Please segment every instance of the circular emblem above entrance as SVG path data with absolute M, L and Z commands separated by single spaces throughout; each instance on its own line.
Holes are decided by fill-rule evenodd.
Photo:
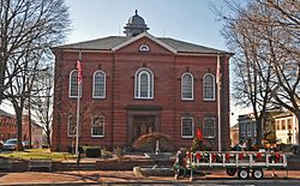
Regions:
M 146 44 L 143 44 L 139 46 L 139 51 L 142 52 L 149 52 L 150 51 L 150 47 Z

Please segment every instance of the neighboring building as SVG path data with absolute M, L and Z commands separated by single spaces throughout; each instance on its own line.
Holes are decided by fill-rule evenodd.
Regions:
M 5 141 L 8 139 L 17 137 L 16 136 L 16 123 L 15 119 L 13 115 L 6 112 L 2 110 L 0 110 L 0 141 L 6 142 Z
M 230 128 L 230 133 L 231 147 L 233 147 L 238 144 L 239 144 L 240 140 L 239 142 L 240 138 L 239 140 L 239 124 L 237 124 L 233 126 Z
M 297 123 L 298 123 L 296 115 L 289 112 L 284 112 L 275 116 L 274 115 L 275 122 L 276 138 L 279 143 L 292 144 L 299 144 L 298 139 L 299 131 Z
M 268 112 L 264 121 L 263 128 L 263 134 L 266 141 L 273 143 L 298 144 L 299 144 L 298 139 L 298 133 L 297 117 L 293 114 L 289 112 L 279 111 Z M 256 121 L 253 114 L 247 114 L 245 115 L 240 115 L 238 121 L 239 119 L 239 127 L 240 131 L 239 133 L 241 141 L 247 141 L 250 137 L 253 142 L 255 142 L 256 132 Z
M 4 142 L 8 139 L 17 137 L 17 128 L 15 116 L 4 111 L 0 110 L 0 141 Z M 43 133 L 42 127 L 37 124 L 32 120 L 31 123 L 32 143 L 33 147 L 40 147 L 42 139 L 42 131 Z M 22 140 L 25 141 L 29 141 L 29 123 L 28 116 L 24 116 L 23 118 L 22 125 Z
M 53 49 L 55 56 L 55 77 L 54 110 L 52 141 L 52 150 L 59 151 L 65 151 L 71 146 L 75 139 L 76 117 L 76 110 L 78 91 L 76 62 L 81 55 L 83 74 L 80 108 L 80 145 L 87 145 L 104 146 L 108 148 L 130 146 L 140 135 L 154 131 L 163 133 L 172 137 L 172 141 L 177 147 L 190 146 L 194 137 L 197 128 L 201 128 L 205 142 L 216 149 L 218 140 L 218 121 L 220 125 L 222 150 L 228 148 L 230 144 L 229 129 L 229 59 L 232 54 L 224 51 L 209 48 L 175 39 L 163 37 L 156 37 L 145 31 L 149 29 L 142 18 L 137 13 L 128 20 L 125 28 L 126 36 L 113 36 L 57 47 Z M 217 78 L 218 68 L 223 78 Z M 220 89 L 216 88 L 218 79 L 220 79 Z
M 31 120 L 31 139 L 32 147 L 35 148 L 40 148 L 42 144 L 43 132 L 43 128 L 39 125 L 33 120 Z M 29 141 L 29 119 L 28 115 L 25 115 L 23 118 L 23 136 L 23 140 L 25 141 Z
M 256 143 L 256 121 L 253 115 L 251 114 L 247 114 L 243 115 L 239 115 L 238 119 L 239 131 L 239 141 L 242 142 L 246 142 L 250 139 L 252 142 L 252 143 Z

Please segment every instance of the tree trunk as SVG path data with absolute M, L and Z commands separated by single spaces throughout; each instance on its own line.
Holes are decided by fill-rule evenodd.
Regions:
M 50 136 L 50 132 L 49 129 L 46 133 L 47 137 L 47 142 L 50 149 L 51 146 L 51 141 Z
M 261 145 L 262 143 L 261 144 L 262 138 L 262 117 L 259 117 L 256 121 L 256 143 L 257 145 Z
M 24 149 L 23 150 L 22 139 L 22 112 L 21 110 L 17 108 L 17 110 L 15 107 L 16 114 L 17 130 L 17 145 L 16 150 L 19 151 L 23 151 Z

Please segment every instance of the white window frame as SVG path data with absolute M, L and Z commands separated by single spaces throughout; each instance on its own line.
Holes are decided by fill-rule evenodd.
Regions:
M 203 77 L 203 100 L 206 101 L 215 101 L 216 99 L 216 92 L 215 87 L 216 89 L 215 75 L 211 73 L 206 73 Z M 213 85 L 212 84 L 213 90 L 213 97 L 211 98 L 204 97 L 206 96 L 205 93 L 205 86 L 206 78 L 207 76 L 211 76 L 212 77 L 212 81 Z
M 72 80 L 72 74 L 75 72 L 77 72 L 77 79 L 78 77 L 78 71 L 75 69 L 71 71 L 69 75 L 69 98 L 76 98 L 79 96 L 75 96 L 71 95 L 72 91 L 71 90 L 72 86 L 71 88 Z M 80 99 L 82 96 L 82 86 L 80 86 Z M 79 86 L 78 81 L 76 78 L 77 86 L 78 87 Z
M 181 117 L 181 137 L 183 138 L 190 139 L 194 137 L 194 121 L 193 117 Z M 192 136 L 183 136 L 183 120 L 185 119 L 191 119 L 192 121 Z
M 74 135 L 71 135 L 70 132 L 70 119 L 72 123 L 73 122 L 74 122 L 73 118 L 74 117 L 70 114 L 67 119 L 67 135 L 68 137 L 72 137 L 76 136 L 76 123 L 74 123 L 75 126 L 74 130 L 75 128 L 75 132 Z
M 194 78 L 192 73 L 186 72 L 187 73 L 183 73 L 181 77 L 181 100 L 194 100 Z M 190 98 L 184 98 L 183 95 L 183 81 L 184 83 L 183 79 L 185 75 L 187 75 L 191 76 L 192 80 L 192 97 Z
M 240 133 L 241 137 L 245 137 L 247 133 L 245 132 L 247 132 L 246 129 L 246 124 L 243 122 L 241 122 L 240 125 Z
M 216 123 L 217 121 L 215 117 L 206 117 L 204 118 L 203 127 L 203 137 L 208 139 L 212 139 L 216 137 L 216 126 L 217 128 Z M 206 136 L 205 131 L 204 133 L 204 129 L 208 128 L 204 125 L 206 125 L 206 121 L 208 120 L 213 120 L 214 124 L 213 131 L 214 131 L 214 135 L 212 136 Z
M 137 99 L 154 99 L 154 76 L 152 71 L 148 68 L 141 68 L 137 70 L 135 74 L 134 85 L 135 83 L 134 92 L 134 98 Z M 148 77 L 148 85 L 151 87 L 148 87 L 148 97 L 141 97 L 141 79 L 140 79 L 142 74 L 146 74 Z M 152 91 L 152 95 L 150 96 L 151 91 Z M 152 88 L 151 85 L 151 80 L 152 82 Z
M 105 72 L 101 70 L 98 70 L 94 72 L 93 76 L 93 80 L 92 93 L 92 98 L 101 99 L 105 99 L 106 97 L 106 74 Z M 104 92 L 103 96 L 96 96 L 95 93 L 96 90 L 95 87 L 96 84 L 95 79 L 97 73 L 103 73 L 104 77 L 104 86 L 103 90 Z
M 91 124 L 91 137 L 96 137 L 101 138 L 105 136 L 105 118 L 102 114 L 101 116 L 97 116 L 92 119 Z M 97 118 L 103 118 L 104 122 L 103 123 L 103 135 L 94 135 L 93 132 L 94 124 L 94 120 Z

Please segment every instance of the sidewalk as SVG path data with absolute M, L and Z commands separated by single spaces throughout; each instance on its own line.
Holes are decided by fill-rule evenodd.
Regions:
M 190 183 L 189 178 L 187 178 L 176 180 L 172 177 L 138 177 L 134 176 L 133 171 L 66 171 L 62 172 L 23 172 L 19 173 L 9 172 L 0 172 L 0 186 L 9 185 L 36 185 L 41 184 L 50 185 L 54 184 L 67 185 L 73 184 L 96 183 Z M 229 180 L 236 181 L 239 179 L 236 177 L 231 177 L 226 174 L 225 171 L 210 171 L 204 176 L 194 176 L 194 182 L 200 182 L 204 180 L 210 181 L 225 180 Z M 288 171 L 288 178 L 286 178 L 286 171 L 276 171 L 277 177 L 272 177 L 272 171 L 264 171 L 265 175 L 263 180 L 271 180 L 275 179 L 279 181 L 284 180 L 289 181 L 297 179 L 297 181 L 300 181 L 300 171 Z

